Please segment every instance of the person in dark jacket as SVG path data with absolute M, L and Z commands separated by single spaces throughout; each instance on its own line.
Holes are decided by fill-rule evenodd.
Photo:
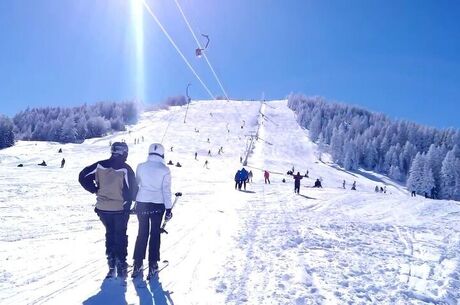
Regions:
M 252 183 L 253 173 L 251 169 L 248 174 L 248 182 Z
M 432 187 L 430 193 L 431 191 L 431 199 L 435 199 L 436 197 L 436 188 L 434 187 Z
M 235 175 L 234 182 L 235 180 L 235 189 L 237 189 L 237 187 L 240 191 L 241 189 L 241 181 L 240 183 L 241 172 L 242 171 L 238 170 Z
M 356 181 L 354 181 L 352 185 L 351 190 L 356 190 Z
M 113 277 L 116 275 L 121 278 L 125 278 L 127 273 L 127 265 L 126 261 L 128 240 L 126 233 L 130 209 L 132 201 L 135 200 L 138 188 L 133 170 L 126 162 L 128 154 L 128 146 L 122 142 L 115 142 L 111 147 L 111 157 L 106 160 L 99 161 L 83 169 L 79 175 L 79 182 L 85 190 L 96 195 L 96 206 L 95 210 L 106 230 L 106 252 L 109 270 L 107 277 Z
M 320 180 L 318 179 L 317 179 L 314 184 L 314 187 L 317 188 L 322 188 L 322 185 Z
M 244 187 L 244 190 L 246 190 L 246 186 L 248 179 L 248 171 L 243 167 L 241 171 L 240 172 L 240 185 L 241 183 Z M 241 185 L 240 188 L 241 190 Z
M 65 164 L 66 160 L 65 162 L 65 158 L 64 157 L 61 161 L 61 168 L 63 168 Z
M 300 190 L 300 180 L 303 179 L 302 175 L 300 175 L 300 171 L 299 173 L 298 171 L 296 175 L 293 175 L 294 183 L 294 189 L 295 193 L 299 194 Z

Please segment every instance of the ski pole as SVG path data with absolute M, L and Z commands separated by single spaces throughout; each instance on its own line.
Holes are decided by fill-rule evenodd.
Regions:
M 160 233 L 164 233 L 168 234 L 168 233 L 165 229 L 166 225 L 168 222 L 169 221 L 165 219 L 163 222 L 163 223 L 160 229 Z M 176 192 L 175 195 L 176 196 L 172 205 L 171 210 L 172 210 L 177 202 L 179 197 L 183 195 L 182 194 L 181 192 Z

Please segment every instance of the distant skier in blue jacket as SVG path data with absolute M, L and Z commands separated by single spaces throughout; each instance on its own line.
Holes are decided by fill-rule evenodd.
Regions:
M 245 191 L 246 189 L 246 184 L 248 180 L 249 174 L 248 176 L 248 171 L 243 167 L 241 171 L 240 172 L 240 190 L 241 188 L 241 184 L 243 184 L 244 188 Z
M 237 189 L 237 187 L 240 191 L 241 189 L 241 183 L 240 179 L 241 175 L 241 171 L 239 170 L 238 170 L 235 175 L 234 182 L 235 180 L 235 189 Z

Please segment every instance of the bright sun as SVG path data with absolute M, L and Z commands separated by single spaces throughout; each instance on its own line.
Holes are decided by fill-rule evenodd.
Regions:
M 131 0 L 131 16 L 133 33 L 135 41 L 135 50 L 136 48 L 135 57 L 135 64 L 134 77 L 136 84 L 136 91 L 137 99 L 144 100 L 145 96 L 145 85 L 144 62 L 144 41 L 143 18 L 143 0 Z

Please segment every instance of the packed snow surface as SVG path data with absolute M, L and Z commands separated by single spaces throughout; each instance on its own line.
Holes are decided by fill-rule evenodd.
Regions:
M 460 203 L 453 201 L 440 201 L 410 196 L 404 187 L 382 176 L 366 171 L 348 172 L 332 163 L 328 155 L 320 155 L 316 145 L 309 140 L 308 131 L 300 127 L 286 101 L 258 102 L 196 101 L 191 104 L 184 124 L 185 106 L 144 113 L 137 125 L 131 126 L 128 131 L 86 141 L 82 144 L 65 144 L 38 142 L 22 142 L 0 152 L 0 304 L 174 304 L 178 305 L 255 304 L 458 304 L 460 300 Z M 162 236 L 161 256 L 171 264 L 143 288 L 128 279 L 126 287 L 118 280 L 104 280 L 107 269 L 104 253 L 104 229 L 94 211 L 95 197 L 82 189 L 77 181 L 78 172 L 85 166 L 109 156 L 109 143 L 123 139 L 129 144 L 128 163 L 134 168 L 146 159 L 149 143 L 162 141 L 166 149 L 166 161 L 180 162 L 182 167 L 171 166 L 174 192 L 183 192 L 173 211 L 174 217 L 168 225 L 169 234 Z M 234 174 L 241 166 L 240 156 L 244 161 L 251 134 L 257 136 L 248 156 L 246 168 L 254 173 L 253 182 L 243 191 L 234 190 Z M 309 173 L 302 181 L 300 196 L 294 193 L 293 179 L 285 173 L 293 167 L 302 174 Z M 128 229 L 130 263 L 137 232 L 137 218 L 131 216 Z M 263 173 L 265 169 L 271 172 L 271 184 L 264 184 Z M 375 185 L 387 187 L 387 193 L 374 193 Z M 317 178 L 322 180 L 323 188 L 311 188 Z M 64 156 L 67 164 L 61 170 L 60 161 Z M 49 163 L 47 167 L 36 166 L 43 160 Z M 349 190 L 356 180 L 357 191 Z

